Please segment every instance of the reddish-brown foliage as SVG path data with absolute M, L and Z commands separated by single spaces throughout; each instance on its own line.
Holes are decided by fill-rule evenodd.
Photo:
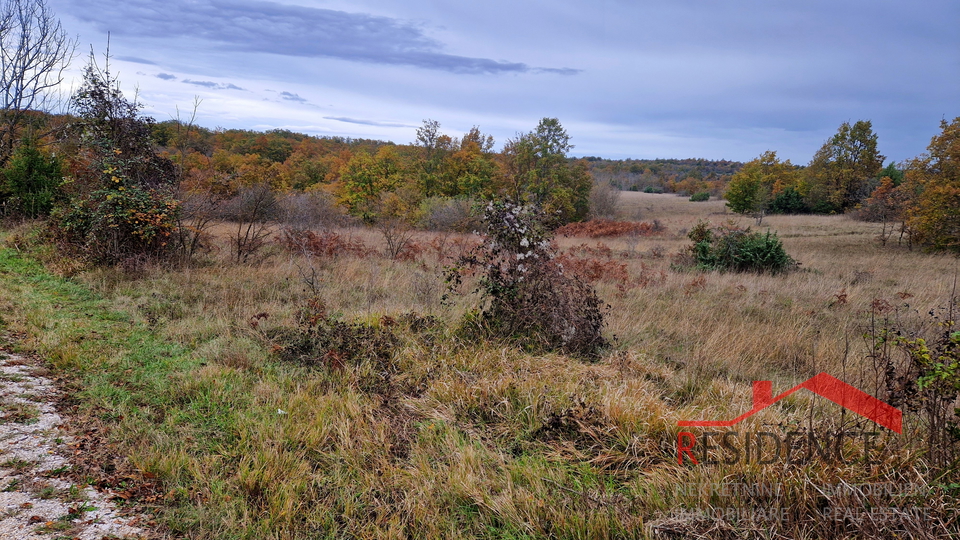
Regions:
M 358 257 L 365 257 L 373 252 L 360 240 L 345 237 L 337 233 L 330 231 L 318 233 L 308 230 L 300 230 L 285 228 L 276 239 L 289 250 L 305 252 L 318 257 L 335 257 L 345 255 L 350 255 Z
M 582 236 L 594 238 L 603 237 L 615 237 L 631 235 L 640 236 L 648 236 L 661 233 L 666 229 L 656 219 L 653 223 L 643 222 L 628 222 L 599 219 L 583 222 L 571 223 L 557 229 L 556 233 L 565 236 Z
M 604 260 L 593 258 L 583 258 L 577 257 L 567 254 L 563 254 L 556 259 L 562 265 L 564 269 L 572 272 L 590 282 L 605 281 L 625 284 L 629 282 L 629 274 L 626 268 L 626 264 L 617 262 L 610 260 Z
M 404 245 L 396 255 L 395 260 L 400 261 L 414 261 L 427 249 L 421 244 L 411 240 Z
M 594 246 L 590 246 L 584 243 L 573 247 L 559 256 L 557 260 L 565 270 L 572 272 L 588 282 L 597 282 L 602 281 L 615 284 L 621 294 L 635 287 L 644 287 L 661 284 L 666 281 L 666 272 L 652 269 L 644 263 L 640 262 L 640 275 L 636 277 L 631 276 L 626 264 L 615 260 L 616 253 L 605 244 L 599 243 Z

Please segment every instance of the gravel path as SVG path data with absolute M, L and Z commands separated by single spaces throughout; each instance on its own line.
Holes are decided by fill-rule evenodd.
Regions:
M 25 358 L 0 351 L 0 539 L 8 540 L 31 539 L 72 539 L 91 540 L 123 538 L 138 538 L 146 533 L 134 525 L 139 519 L 121 515 L 107 493 L 101 493 L 90 487 L 82 487 L 60 478 L 69 470 L 70 438 L 60 427 L 64 421 L 56 411 L 55 403 L 58 390 L 50 379 L 43 376 L 45 371 Z

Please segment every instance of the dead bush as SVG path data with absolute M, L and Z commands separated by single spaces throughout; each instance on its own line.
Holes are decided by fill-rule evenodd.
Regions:
M 557 229 L 556 234 L 568 237 L 589 237 L 593 238 L 606 237 L 617 237 L 630 235 L 639 236 L 651 236 L 665 232 L 665 227 L 656 220 L 652 223 L 646 222 L 634 222 L 614 221 L 606 219 L 594 219 L 586 222 L 571 223 Z
M 371 254 L 372 250 L 359 240 L 347 237 L 335 232 L 329 231 L 313 232 L 315 231 L 285 227 L 281 231 L 276 240 L 289 250 L 309 256 L 321 258 L 333 258 L 343 256 L 364 257 Z
M 475 250 L 459 259 L 456 265 L 447 271 L 447 282 L 457 291 L 467 273 L 481 273 L 476 292 L 481 294 L 482 302 L 479 309 L 470 313 L 463 322 L 465 331 L 511 340 L 527 348 L 554 350 L 594 359 L 607 344 L 602 335 L 604 307 L 592 286 L 586 281 L 563 267 L 557 259 L 543 215 L 538 209 L 505 202 L 498 202 L 487 205 L 484 218 L 486 233 L 483 243 Z

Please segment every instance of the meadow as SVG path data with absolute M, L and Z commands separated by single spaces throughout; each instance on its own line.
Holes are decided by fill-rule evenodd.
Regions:
M 880 226 L 839 215 L 767 216 L 758 227 L 750 219 L 726 212 L 723 201 L 691 202 L 676 195 L 623 192 L 618 202 L 620 218 L 662 224 L 658 234 L 599 238 L 557 237 L 557 246 L 589 275 L 607 307 L 605 333 L 613 344 L 597 361 L 522 350 L 506 342 L 468 339 L 457 328 L 478 299 L 468 294 L 445 299 L 444 267 L 478 240 L 474 236 L 420 231 L 404 257 L 388 258 L 382 236 L 368 228 L 335 228 L 326 231 L 365 249 L 343 249 L 321 257 L 271 241 L 246 264 L 235 264 L 227 241 L 234 225 L 220 223 L 198 263 L 174 268 L 149 264 L 127 269 L 85 267 L 60 257 L 29 223 L 3 233 L 5 269 L 0 299 L 5 333 L 18 338 L 17 348 L 43 355 L 74 390 L 78 430 L 99 433 L 113 457 L 75 467 L 83 478 L 129 492 L 129 505 L 154 513 L 158 535 L 189 538 L 885 538 L 940 538 L 956 532 L 954 471 L 939 469 L 929 458 L 924 416 L 906 410 L 903 435 L 888 432 L 809 392 L 799 392 L 746 420 L 740 431 L 877 431 L 878 460 L 677 464 L 678 420 L 735 418 L 752 407 L 752 381 L 770 380 L 775 395 L 824 371 L 875 396 L 884 393 L 872 338 L 880 326 L 925 330 L 934 324 L 927 312 L 950 305 L 960 267 L 956 258 L 876 241 Z M 685 234 L 701 220 L 774 230 L 799 268 L 781 275 L 703 272 L 676 264 L 691 243 Z M 375 351 L 352 359 L 328 354 L 308 365 L 288 354 L 309 315 L 374 330 L 345 335 L 343 344 Z M 26 255 L 44 262 L 45 268 L 20 261 Z M 823 518 L 829 509 L 847 509 L 840 517 Z

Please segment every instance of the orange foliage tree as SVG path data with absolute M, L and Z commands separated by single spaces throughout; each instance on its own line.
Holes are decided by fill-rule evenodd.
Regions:
M 917 241 L 933 248 L 960 252 L 960 116 L 949 122 L 941 121 L 941 133 L 932 139 L 927 153 L 913 160 L 908 169 L 902 187 L 910 199 L 906 222 Z

